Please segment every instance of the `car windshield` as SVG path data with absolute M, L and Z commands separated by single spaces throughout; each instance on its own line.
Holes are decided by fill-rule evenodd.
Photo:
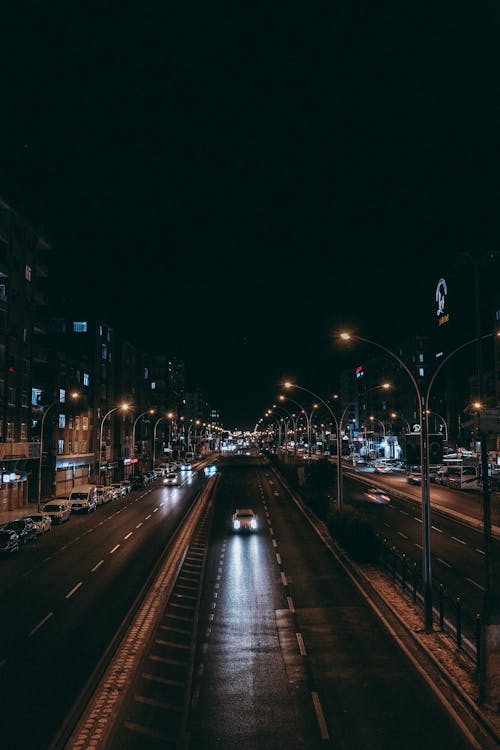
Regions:
M 45 505 L 45 510 L 48 511 L 57 512 L 61 510 L 61 506 L 59 505 L 47 505 L 46 507 Z
M 84 493 L 76 492 L 78 493 L 73 492 L 72 495 L 72 499 L 85 499 L 88 497 L 88 493 Z
M 238 518 L 251 518 L 253 517 L 253 513 L 249 512 L 241 512 L 237 514 L 238 516 Z

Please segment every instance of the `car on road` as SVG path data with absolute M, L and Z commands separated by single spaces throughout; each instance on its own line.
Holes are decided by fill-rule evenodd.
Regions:
M 375 473 L 380 474 L 392 474 L 393 472 L 393 466 L 390 464 L 385 463 L 381 463 L 379 464 L 375 464 Z
M 52 520 L 48 514 L 44 513 L 36 514 L 31 514 L 30 517 L 34 523 L 37 529 L 37 534 L 42 535 L 50 531 L 52 527 Z
M 254 511 L 250 508 L 236 508 L 232 516 L 232 527 L 234 531 L 241 532 L 249 532 L 256 531 L 258 526 L 257 521 L 257 517 Z
M 179 482 L 179 476 L 177 472 L 167 472 L 164 477 L 163 481 L 164 485 L 177 485 Z
M 179 468 L 180 468 L 181 471 L 191 471 L 193 468 L 192 463 L 189 461 L 182 461 Z
M 0 528 L 0 553 L 2 556 L 6 556 L 18 551 L 19 551 L 19 538 L 16 532 L 12 530 L 4 528 Z
M 34 523 L 30 517 L 26 517 L 24 518 L 14 519 L 3 526 L 3 529 L 13 531 L 18 535 L 20 544 L 24 544 L 37 538 L 37 530 Z
M 390 502 L 390 498 L 384 489 L 378 487 L 372 486 L 367 489 L 364 494 L 366 499 L 370 502 L 377 504 L 386 504 Z
M 422 474 L 420 470 L 420 469 L 416 470 L 410 470 L 407 477 L 407 482 L 414 485 L 421 485 L 422 481 Z

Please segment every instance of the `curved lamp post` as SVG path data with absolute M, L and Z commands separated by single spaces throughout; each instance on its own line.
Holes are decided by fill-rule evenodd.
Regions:
M 103 428 L 106 418 L 114 412 L 119 410 L 126 411 L 130 408 L 128 404 L 123 404 L 109 410 L 104 416 L 101 421 L 100 430 L 99 455 L 99 484 L 102 484 L 101 475 L 102 477 L 102 468 L 101 470 L 102 462 L 102 454 L 103 432 Z
M 369 416 L 369 419 L 371 422 L 376 421 L 381 425 L 383 431 L 383 435 L 384 437 L 386 436 L 386 432 L 384 423 L 379 419 L 373 416 Z
M 303 405 L 291 398 L 280 395 L 279 398 L 281 400 L 287 400 L 293 403 L 299 407 L 304 415 L 306 419 L 307 430 L 308 436 L 308 455 L 310 461 L 311 459 L 311 453 L 312 431 L 312 418 L 314 411 L 318 408 L 318 404 L 313 404 L 313 407 L 310 413 L 306 411 Z
M 138 422 L 141 418 L 147 414 L 153 415 L 156 411 L 153 409 L 148 409 L 143 412 L 137 416 L 133 423 L 132 434 L 132 443 L 131 458 L 134 459 L 135 457 L 135 440 L 136 426 Z
M 60 403 L 61 403 L 59 399 L 49 404 L 45 409 L 41 420 L 40 443 L 39 469 L 38 474 L 38 512 L 41 512 L 42 477 L 43 446 L 44 438 L 44 429 L 46 417 L 51 408 Z M 75 399 L 79 398 L 79 393 L 75 392 L 71 394 L 71 398 Z
M 447 444 L 448 442 L 448 427 L 444 417 L 438 413 L 433 411 L 428 410 L 426 414 L 432 415 L 437 417 L 441 420 L 444 427 L 444 438 Z
M 339 335 L 342 341 L 352 340 L 367 343 L 383 351 L 395 360 L 406 372 L 414 386 L 419 406 L 420 442 L 420 452 L 422 479 L 422 532 L 423 566 L 424 625 L 426 632 L 432 632 L 432 591 L 431 558 L 430 490 L 429 467 L 428 424 L 428 412 L 427 407 L 432 387 L 438 374 L 451 357 L 466 347 L 477 342 L 476 338 L 468 341 L 451 351 L 439 364 L 432 376 L 426 391 L 422 392 L 412 372 L 400 357 L 382 344 L 360 336 L 344 332 Z M 491 563 L 487 561 L 491 542 L 485 545 L 485 563 L 489 571 Z M 492 336 L 494 334 L 487 334 L 479 338 L 484 339 Z M 485 536 L 487 523 L 485 510 Z
M 335 425 L 337 441 L 337 497 L 339 509 L 343 508 L 342 481 L 341 454 L 341 431 L 340 427 L 348 407 L 345 408 L 340 421 L 338 419 L 328 403 L 317 394 L 306 388 L 290 382 L 285 382 L 284 387 L 288 389 L 296 388 L 310 394 L 314 398 L 323 404 L 330 414 Z

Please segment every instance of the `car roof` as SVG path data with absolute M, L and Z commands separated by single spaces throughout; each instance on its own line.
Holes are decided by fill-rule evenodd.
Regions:
M 235 514 L 240 515 L 254 515 L 254 511 L 250 508 L 236 508 L 235 510 Z

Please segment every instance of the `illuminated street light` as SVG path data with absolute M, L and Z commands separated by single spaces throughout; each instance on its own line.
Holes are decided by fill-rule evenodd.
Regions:
M 41 512 L 42 477 L 43 446 L 44 440 L 44 426 L 46 417 L 51 408 L 62 402 L 59 399 L 54 401 L 46 407 L 42 416 L 40 436 L 40 453 L 39 460 L 38 483 L 38 512 Z M 79 398 L 80 394 L 76 392 L 70 393 L 71 398 L 75 400 Z
M 156 411 L 153 409 L 148 409 L 143 412 L 137 416 L 133 423 L 132 434 L 132 443 L 131 458 L 134 459 L 135 457 L 135 440 L 136 426 L 139 420 L 140 419 L 147 414 L 153 415 Z M 142 450 L 141 453 L 142 456 Z
M 369 416 L 369 420 L 373 422 L 373 421 L 377 421 L 382 427 L 383 433 L 384 438 L 386 435 L 385 426 L 383 422 L 379 419 L 373 416 Z
M 478 343 L 478 339 L 469 340 L 451 351 L 441 362 L 433 374 L 426 391 L 422 393 L 413 374 L 406 364 L 393 352 L 382 344 L 360 336 L 344 332 L 339 335 L 342 341 L 352 340 L 367 343 L 383 351 L 398 362 L 408 375 L 415 389 L 419 408 L 419 415 L 420 461 L 422 476 L 422 511 L 423 586 L 424 608 L 424 625 L 426 632 L 432 632 L 432 596 L 430 518 L 430 487 L 429 464 L 428 423 L 428 412 L 427 407 L 432 387 L 438 374 L 451 357 L 469 345 Z M 489 501 L 488 508 L 484 508 L 485 526 L 485 561 L 488 582 L 487 589 L 491 584 L 491 562 L 490 558 L 491 542 L 489 538 L 491 529 L 491 521 L 486 518 L 490 516 Z M 491 337 L 492 333 L 480 337 L 481 340 Z M 483 481 L 483 486 L 488 483 Z
M 103 433 L 103 429 L 104 423 L 107 417 L 114 412 L 119 410 L 126 411 L 129 409 L 129 404 L 125 403 L 117 407 L 112 408 L 106 413 L 102 419 L 100 427 L 99 457 L 99 484 L 102 484 L 102 478 L 101 480 L 102 472 L 102 453 Z

